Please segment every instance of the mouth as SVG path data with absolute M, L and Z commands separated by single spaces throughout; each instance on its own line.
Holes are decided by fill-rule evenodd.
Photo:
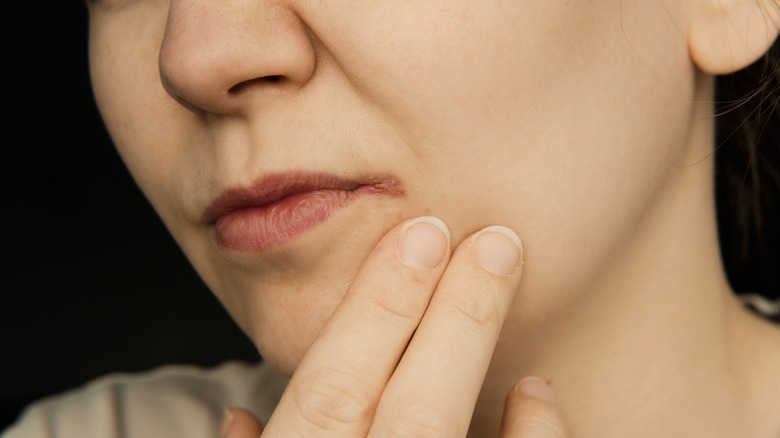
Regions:
M 349 206 L 358 198 L 375 195 L 403 196 L 404 192 L 398 179 L 391 176 L 374 176 L 358 180 L 346 179 L 323 173 L 289 172 L 262 176 L 247 187 L 240 187 L 228 190 L 218 197 L 204 212 L 202 222 L 215 230 L 217 243 L 225 249 L 236 251 L 267 251 L 294 240 Z

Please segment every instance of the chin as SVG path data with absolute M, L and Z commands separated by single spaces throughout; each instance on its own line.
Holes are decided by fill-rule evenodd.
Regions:
M 313 329 L 307 327 L 306 330 L 299 330 L 293 335 L 283 330 L 266 329 L 262 332 L 251 336 L 263 360 L 267 363 L 278 373 L 288 378 L 291 377 L 316 339 L 322 325 L 326 322 L 322 321 L 319 328 Z
M 239 324 L 255 345 L 263 359 L 277 372 L 287 377 L 291 377 L 319 335 L 322 329 L 343 299 L 344 292 L 336 292 L 341 289 L 332 284 L 330 289 L 334 293 L 324 294 L 322 289 L 314 287 L 303 289 L 291 289 L 263 295 L 260 300 L 263 304 L 255 303 L 246 320 L 254 322 L 247 324 Z M 344 290 L 349 286 L 345 285 Z
M 320 231 L 316 230 L 278 251 L 258 256 L 258 264 L 236 264 L 219 257 L 222 253 L 194 259 L 202 262 L 193 264 L 238 325 L 252 341 L 265 361 L 279 373 L 289 377 L 293 374 L 348 291 L 366 259 L 382 236 L 397 223 L 401 222 L 408 215 L 378 210 L 374 213 L 380 216 L 364 218 L 356 225 L 350 215 L 337 216 Z
M 257 348 L 264 363 L 268 365 L 277 373 L 289 379 L 297 368 L 303 355 L 298 352 L 294 352 L 290 349 L 279 345 L 270 345 L 266 346 L 255 342 Z

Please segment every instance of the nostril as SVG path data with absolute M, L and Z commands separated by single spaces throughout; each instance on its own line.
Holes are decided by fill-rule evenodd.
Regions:
M 270 75 L 242 82 L 235 85 L 228 90 L 228 94 L 240 94 L 244 89 L 253 85 L 254 84 L 273 84 L 280 83 L 286 80 L 286 77 L 282 75 Z

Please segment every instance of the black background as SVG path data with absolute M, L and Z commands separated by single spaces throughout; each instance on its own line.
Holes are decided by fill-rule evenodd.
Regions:
M 87 18 L 85 5 L 77 1 L 46 2 L 17 2 L 4 18 L 12 30 L 4 57 L 3 124 L 4 128 L 3 159 L 5 194 L 2 204 L 5 241 L 3 255 L 4 277 L 0 316 L 0 431 L 13 421 L 25 404 L 41 397 L 73 388 L 105 373 L 147 370 L 169 362 L 213 366 L 227 359 L 260 360 L 256 350 L 198 278 L 121 163 L 101 123 L 89 86 L 87 51 Z

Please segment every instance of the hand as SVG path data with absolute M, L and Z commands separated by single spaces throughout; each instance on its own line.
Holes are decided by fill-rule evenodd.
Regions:
M 464 437 L 499 334 L 522 273 L 522 251 L 520 241 L 514 232 L 504 227 L 489 227 L 468 237 L 451 253 L 447 227 L 436 218 L 418 218 L 395 227 L 383 237 L 366 260 L 350 289 L 302 360 L 264 431 L 258 420 L 246 411 L 235 409 L 227 413 L 222 436 L 228 438 L 285 437 L 336 436 L 359 437 L 382 435 Z M 550 389 L 541 379 L 524 379 L 507 394 L 501 437 L 544 438 L 564 437 L 564 426 Z
M 555 399 L 551 390 L 543 380 L 531 377 L 524 379 L 508 393 L 503 417 L 501 435 L 503 437 L 534 438 L 567 438 L 563 420 L 555 405 Z M 263 430 L 261 422 L 249 411 L 238 408 L 231 408 L 224 414 L 221 438 L 256 438 L 260 436 Z

